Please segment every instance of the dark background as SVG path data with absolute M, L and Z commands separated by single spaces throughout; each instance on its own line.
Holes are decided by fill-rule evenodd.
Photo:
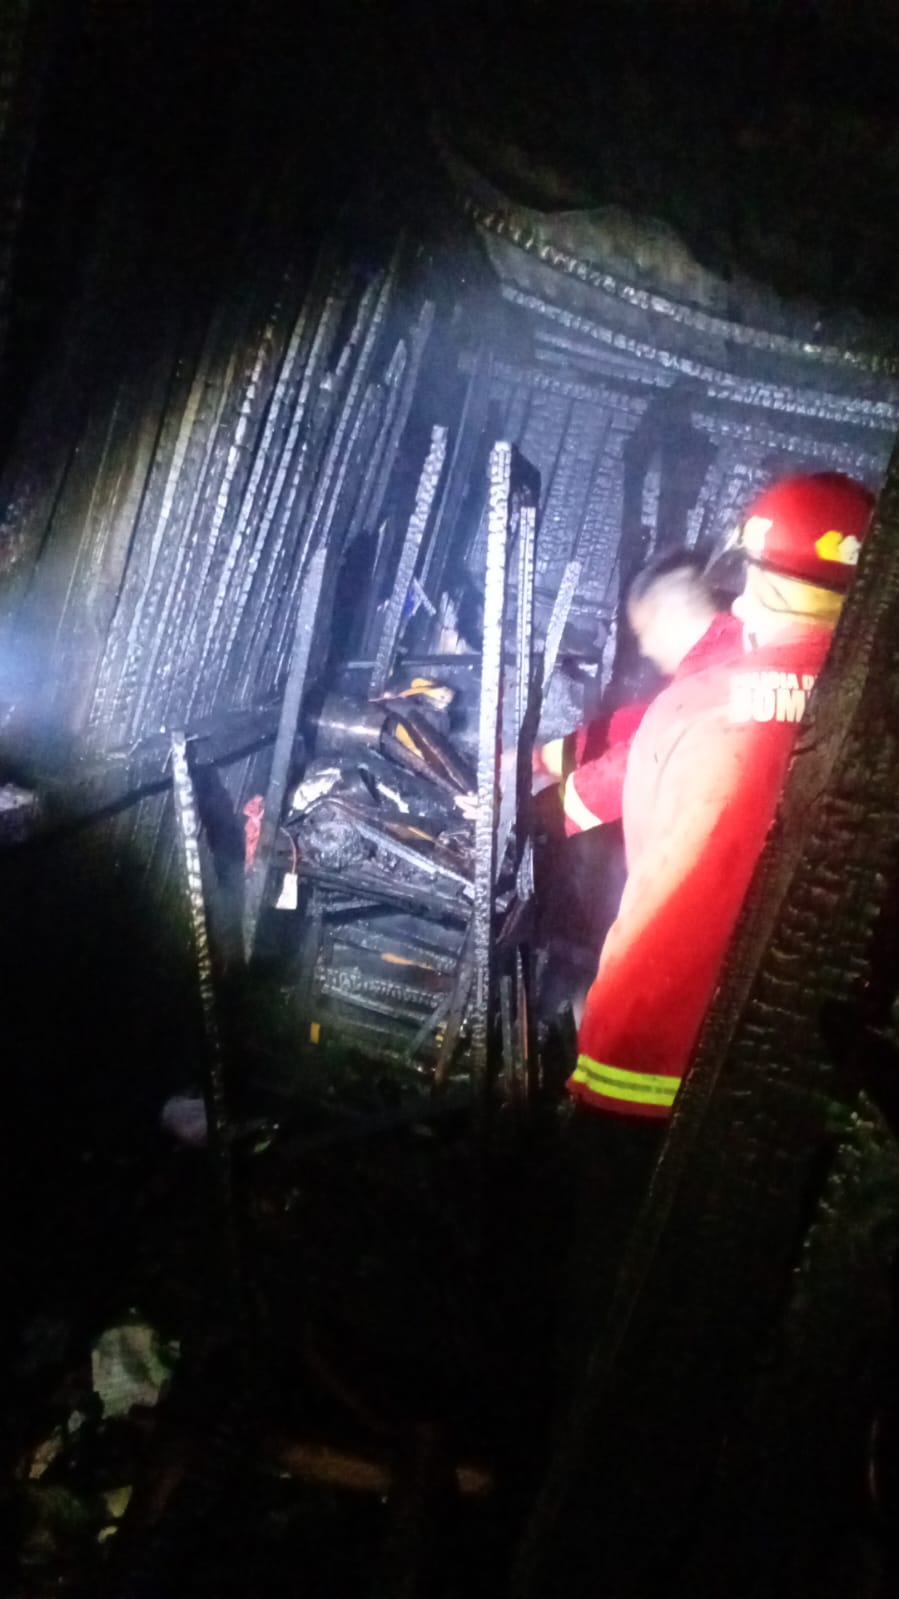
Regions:
M 374 212 L 411 179 L 426 186 L 428 128 L 437 120 L 513 197 L 550 208 L 611 204 L 671 224 L 702 263 L 726 278 L 756 280 L 787 296 L 891 318 L 898 308 L 893 253 L 899 138 L 896 104 L 897 25 L 884 7 L 854 3 L 758 4 L 644 0 L 592 5 L 439 0 L 422 7 L 400 0 L 259 0 L 252 6 L 169 0 L 72 0 L 64 6 L 37 0 L 26 9 L 22 69 L 10 124 L 10 175 L 23 199 L 14 264 L 2 437 L 7 438 L 105 220 L 121 252 L 165 253 L 173 295 L 197 294 L 235 229 L 245 225 L 247 203 L 265 170 L 300 155 L 306 226 L 313 231 L 351 189 L 367 194 Z

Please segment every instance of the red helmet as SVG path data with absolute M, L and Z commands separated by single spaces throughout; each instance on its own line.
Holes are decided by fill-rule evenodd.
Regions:
M 751 560 L 772 571 L 840 592 L 849 588 L 876 499 L 861 482 L 835 471 L 786 478 L 769 487 L 751 503 L 737 536 L 737 544 Z

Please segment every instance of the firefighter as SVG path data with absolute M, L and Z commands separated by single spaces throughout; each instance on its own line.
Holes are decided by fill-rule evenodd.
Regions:
M 536 859 L 540 939 L 548 955 L 541 992 L 541 1008 L 549 1015 L 561 1001 L 570 1005 L 575 1024 L 579 1024 L 601 945 L 614 918 L 625 880 L 621 827 L 600 826 L 621 821 L 623 783 L 630 744 L 650 701 L 624 706 L 535 751 L 535 789 L 553 783 L 561 793 L 561 815 L 556 807 L 556 796 L 547 794 L 541 804 L 543 846 Z M 704 578 L 702 557 L 680 546 L 657 555 L 638 573 L 627 594 L 626 614 L 640 653 L 665 677 L 676 675 L 703 638 L 740 637 L 740 625 L 728 611 L 717 611 L 715 596 Z
M 703 560 L 691 550 L 679 548 L 655 556 L 637 575 L 629 589 L 625 610 L 641 654 L 664 677 L 675 677 L 682 671 L 688 671 L 695 652 L 721 649 L 740 638 L 740 625 L 730 613 L 717 610 L 714 594 L 703 573 Z M 621 818 L 623 786 L 630 745 L 650 702 L 619 708 L 608 720 L 589 724 L 573 735 L 573 771 L 563 774 L 562 739 L 540 749 L 538 771 L 555 771 L 563 778 L 562 797 L 566 832 L 569 836 Z
M 561 787 L 565 832 L 569 837 L 621 818 L 623 783 L 629 745 L 650 703 L 649 699 L 622 707 L 534 748 L 532 767 L 534 794 L 554 785 Z M 713 592 L 704 578 L 702 558 L 690 549 L 679 547 L 659 553 L 638 573 L 628 592 L 627 616 L 641 655 L 665 678 L 676 673 L 684 659 L 713 624 L 738 638 L 741 628 L 729 612 L 718 612 Z M 477 794 L 457 795 L 455 804 L 471 820 L 477 815 Z M 514 772 L 514 750 L 509 757 L 508 772 Z
M 650 707 L 631 743 L 623 792 L 623 816 L 628 875 L 618 916 L 607 937 L 580 1026 L 578 1064 L 568 1086 L 583 1103 L 620 1116 L 666 1119 L 679 1088 L 760 850 L 772 820 L 799 722 L 830 641 L 871 515 L 873 498 L 861 484 L 838 473 L 822 473 L 786 479 L 770 488 L 752 505 L 737 537 L 747 561 L 744 589 L 732 607 L 743 628 L 742 642 L 707 635 Z
M 772 821 L 800 718 L 828 649 L 871 515 L 873 498 L 861 484 L 840 474 L 822 473 L 781 480 L 754 501 L 734 538 L 747 559 L 743 590 L 733 605 L 743 636 L 706 634 L 648 709 L 631 743 L 622 793 L 627 877 L 617 918 L 606 937 L 579 1028 L 577 1066 L 567 1085 L 576 1103 L 568 1132 L 568 1148 L 579 1191 L 572 1222 L 558 1356 L 563 1399 L 578 1378 L 606 1311 L 625 1239 L 643 1195 L 760 851 Z

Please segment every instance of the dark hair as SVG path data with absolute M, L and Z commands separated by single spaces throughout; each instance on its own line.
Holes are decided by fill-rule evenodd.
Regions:
M 627 603 L 644 600 L 653 588 L 670 577 L 675 576 L 687 579 L 687 587 L 694 591 L 697 597 L 708 597 L 711 604 L 711 593 L 704 575 L 704 561 L 698 553 L 686 547 L 678 547 L 657 553 L 639 570 L 630 583 L 627 594 Z

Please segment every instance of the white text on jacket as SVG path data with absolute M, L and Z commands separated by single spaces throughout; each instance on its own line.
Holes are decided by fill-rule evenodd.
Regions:
M 815 680 L 814 674 L 771 671 L 735 674 L 731 679 L 729 718 L 732 722 L 799 722 L 804 712 L 807 698 Z

